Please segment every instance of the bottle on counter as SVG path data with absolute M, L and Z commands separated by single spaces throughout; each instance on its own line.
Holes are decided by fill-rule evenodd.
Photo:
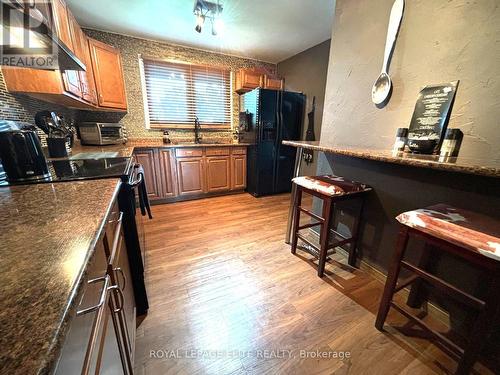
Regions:
M 170 144 L 171 142 L 170 138 L 169 137 L 169 133 L 166 129 L 163 133 L 163 143 L 166 144 Z
M 449 128 L 451 129 L 447 129 L 445 136 L 440 149 L 440 154 L 439 161 L 446 161 L 450 158 L 458 156 L 461 145 L 463 138 L 463 132 L 459 129 L 455 129 Z
M 401 152 L 405 151 L 405 149 L 408 139 L 408 128 L 398 128 L 397 130 L 396 139 L 393 147 L 393 151 L 396 152 Z

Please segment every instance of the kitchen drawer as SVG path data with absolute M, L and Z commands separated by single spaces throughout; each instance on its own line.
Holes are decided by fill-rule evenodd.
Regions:
M 247 151 L 247 148 L 245 147 L 233 147 L 232 150 L 232 154 L 235 155 L 246 155 Z
M 206 156 L 228 156 L 229 154 L 229 147 L 207 147 L 206 150 Z
M 176 149 L 175 154 L 176 157 L 200 157 L 204 154 L 202 148 L 178 148 L 180 149 Z
M 89 373 L 93 373 L 98 365 L 98 355 L 90 356 L 88 350 L 90 340 L 95 344 L 99 342 L 104 334 L 102 324 L 100 324 L 107 299 L 107 290 L 109 286 L 109 279 L 106 275 L 107 262 L 102 239 L 96 245 L 93 257 L 88 267 L 86 276 L 82 283 L 83 293 L 79 300 L 77 309 L 78 313 L 71 321 L 62 349 L 60 359 L 57 366 L 56 375 L 61 375 L 77 373 L 81 373 L 81 368 L 89 368 Z

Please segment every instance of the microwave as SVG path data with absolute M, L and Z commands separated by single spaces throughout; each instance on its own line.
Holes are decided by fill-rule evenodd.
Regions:
M 108 145 L 125 143 L 127 139 L 124 133 L 124 129 L 120 123 L 111 123 L 89 122 L 78 123 L 78 131 L 82 145 Z

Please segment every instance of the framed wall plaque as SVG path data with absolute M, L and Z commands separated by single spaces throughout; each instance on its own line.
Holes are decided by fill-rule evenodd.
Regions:
M 449 119 L 459 81 L 458 80 L 449 83 L 429 86 L 424 87 L 419 94 L 409 128 L 408 141 L 408 146 L 412 152 L 426 154 L 433 154 L 438 153 Z

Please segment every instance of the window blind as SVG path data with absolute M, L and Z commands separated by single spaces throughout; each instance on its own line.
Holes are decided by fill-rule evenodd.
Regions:
M 194 125 L 196 116 L 202 125 L 209 125 L 223 127 L 230 127 L 231 119 L 231 79 L 229 70 L 219 68 L 187 64 L 166 62 L 142 59 L 145 90 L 145 102 L 150 127 L 181 127 Z

